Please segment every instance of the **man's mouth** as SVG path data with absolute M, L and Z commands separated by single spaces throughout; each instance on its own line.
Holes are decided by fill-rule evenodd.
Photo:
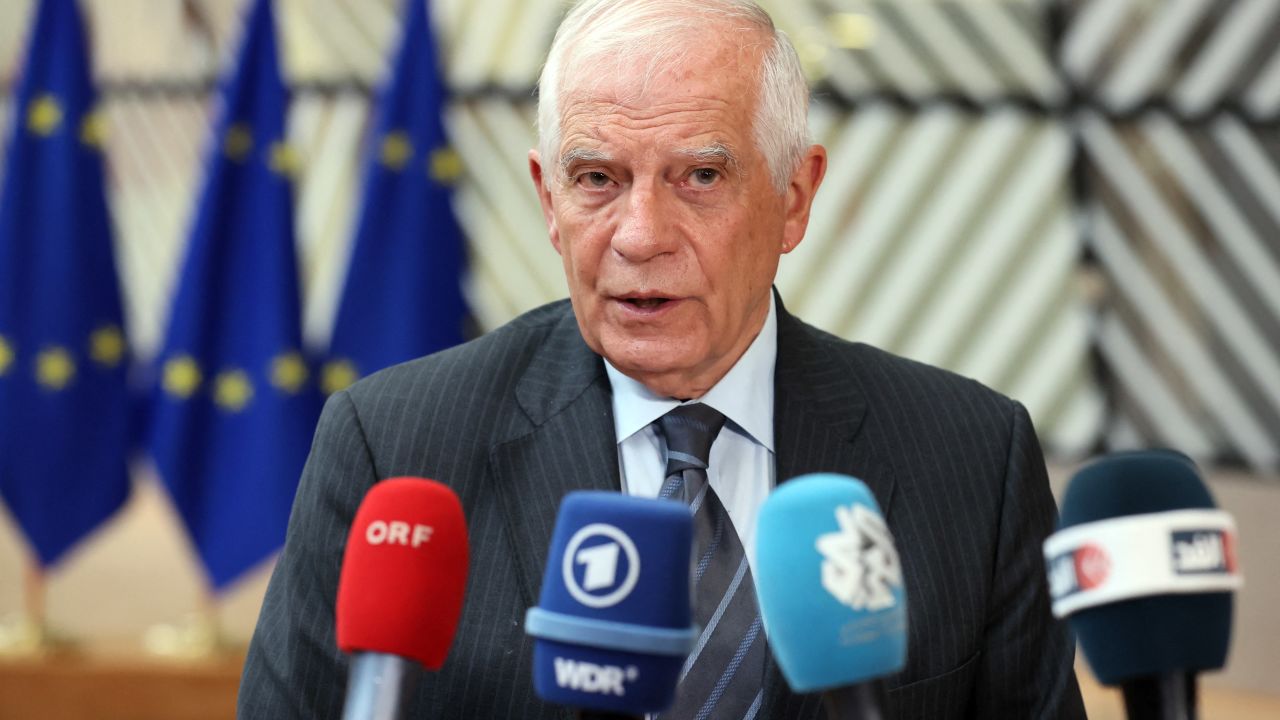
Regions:
M 652 309 L 668 302 L 669 298 L 655 297 L 649 298 L 624 298 L 624 301 L 636 307 L 643 309 Z
M 639 292 L 635 294 L 614 296 L 613 300 L 619 304 L 631 317 L 640 318 L 655 318 L 661 316 L 679 304 L 680 298 L 660 295 L 650 292 Z

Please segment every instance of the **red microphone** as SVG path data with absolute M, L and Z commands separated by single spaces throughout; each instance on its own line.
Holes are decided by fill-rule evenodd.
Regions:
M 437 671 L 442 665 L 455 634 L 462 607 L 469 555 L 465 520 L 460 501 L 452 490 L 437 481 L 403 477 L 384 480 L 371 487 L 357 512 L 348 536 L 336 602 L 337 645 L 353 656 L 344 713 L 345 720 L 388 720 L 401 717 L 419 666 Z

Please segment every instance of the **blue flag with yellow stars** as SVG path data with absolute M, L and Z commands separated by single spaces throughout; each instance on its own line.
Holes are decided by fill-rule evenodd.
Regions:
M 463 238 L 450 204 L 451 187 L 462 172 L 461 161 L 446 139 L 441 116 L 447 93 L 437 68 L 437 53 L 424 0 L 408 0 L 400 48 L 380 101 L 369 166 L 366 173 L 363 205 L 344 289 L 336 317 L 329 356 L 322 375 L 322 388 L 330 394 L 373 371 L 458 344 L 463 340 L 468 309 L 460 289 L 465 255 Z
M 128 494 L 129 397 L 126 378 L 129 361 L 105 195 L 102 157 L 103 117 L 96 108 L 85 29 L 75 0 L 43 0 L 38 6 L 17 100 L 0 197 L 0 493 L 42 566 L 48 567 L 122 505 Z
M 318 415 L 320 401 L 301 342 L 299 281 L 294 239 L 290 175 L 297 162 L 285 143 L 286 93 L 279 69 L 274 21 L 270 0 L 253 0 L 235 66 L 223 84 L 211 141 L 205 179 L 156 372 L 157 383 L 150 418 L 149 450 L 187 528 L 214 589 L 219 591 L 281 547 L 294 494 Z

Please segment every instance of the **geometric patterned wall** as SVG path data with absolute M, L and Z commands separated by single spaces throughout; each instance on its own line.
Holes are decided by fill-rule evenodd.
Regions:
M 1280 84 L 1280 0 L 1135 2 L 777 0 L 763 3 L 796 42 L 816 87 L 811 128 L 832 159 L 805 242 L 783 261 L 778 282 L 790 309 L 823 328 L 981 379 L 1028 404 L 1049 451 L 1070 456 L 1109 447 L 1166 444 L 1207 459 L 1237 460 L 1263 470 L 1280 471 Z M 209 82 L 236 39 L 242 0 L 85 0 L 95 25 L 97 68 L 108 116 L 112 200 L 132 333 L 143 355 L 157 343 L 191 211 L 207 125 Z M 524 158 L 533 141 L 533 83 L 564 4 L 556 0 L 436 0 L 431 4 L 454 97 L 448 120 L 452 138 L 467 167 L 455 203 L 472 248 L 469 298 L 482 329 L 493 328 L 524 310 L 566 293 L 559 260 L 549 246 Z M 297 187 L 298 232 L 306 295 L 306 334 L 313 343 L 325 342 L 351 237 L 370 100 L 398 32 L 399 0 L 278 0 L 286 69 L 294 94 L 288 131 L 303 160 Z M 0 3 L 0 84 L 11 76 L 30 1 Z
M 1114 405 L 1104 434 L 1117 447 L 1161 442 L 1200 455 L 1227 456 L 1258 468 L 1280 469 L 1280 2 L 1253 0 L 1229 3 L 1177 2 L 1138 5 L 1120 2 L 1075 3 L 1064 9 L 1061 57 L 1065 75 L 1081 97 L 1074 125 L 1081 151 L 1082 233 L 1106 282 L 1097 317 L 1097 343 Z

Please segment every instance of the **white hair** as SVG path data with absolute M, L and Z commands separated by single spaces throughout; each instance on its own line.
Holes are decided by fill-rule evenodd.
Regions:
M 713 24 L 757 32 L 766 38 L 759 70 L 759 87 L 753 125 L 756 146 L 766 160 L 775 189 L 784 193 L 809 144 L 807 117 L 809 94 L 799 58 L 787 36 L 775 27 L 769 15 L 752 0 L 584 0 L 572 8 L 558 28 L 539 80 L 538 123 L 539 149 L 544 168 L 544 183 L 549 183 L 551 174 L 559 175 L 560 105 L 564 88 L 564 68 L 571 63 L 575 69 L 575 83 L 584 75 L 602 79 L 615 75 L 614 67 L 638 57 L 648 62 L 643 77 L 647 81 L 662 69 L 680 65 L 692 44 L 704 42 L 710 31 L 706 25 L 689 22 L 695 18 L 710 20 Z

